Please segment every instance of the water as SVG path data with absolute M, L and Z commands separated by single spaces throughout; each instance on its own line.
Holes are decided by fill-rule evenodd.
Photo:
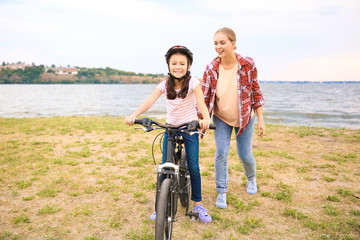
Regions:
M 125 116 L 131 114 L 142 102 L 146 100 L 155 89 L 157 85 L 127 84 L 118 85 L 0 85 L 0 117 L 12 117 L 16 118 L 29 117 L 75 116 L 101 116 L 105 115 L 118 116 Z M 333 128 L 347 128 L 360 129 L 360 84 L 290 84 L 262 83 L 261 87 L 266 103 L 263 110 L 266 123 L 328 127 Z M 145 114 L 149 116 L 166 117 L 165 99 L 163 95 Z
M 0 85 L 0 117 L 13 117 L 17 118 L 26 117 L 78 116 L 101 116 L 106 115 L 125 116 L 131 113 L 144 101 L 149 97 L 151 93 L 156 87 L 156 85 L 137 84 L 111 85 L 74 85 Z M 148 115 L 159 116 L 165 116 L 166 111 L 164 98 L 162 96 L 147 113 Z
M 351 128 L 360 128 L 360 84 L 323 84 L 320 83 L 316 84 L 262 84 L 261 87 L 266 103 L 264 107 L 264 115 L 267 122 L 278 123 L 290 125 L 320 126 L 334 128 L 342 127 Z

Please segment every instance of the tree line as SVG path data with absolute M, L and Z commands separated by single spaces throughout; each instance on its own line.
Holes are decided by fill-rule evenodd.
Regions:
M 20 69 L 16 69 L 2 68 L 0 74 L 0 83 L 3 84 L 19 83 L 26 84 L 30 84 L 35 83 L 39 80 L 41 75 L 44 71 L 45 69 L 43 65 L 39 65 L 41 66 L 27 66 L 23 69 L 19 68 Z
M 164 78 L 164 74 L 153 74 L 135 73 L 135 72 L 119 70 L 107 67 L 105 68 L 87 68 L 79 67 L 77 74 L 57 74 L 54 70 L 54 64 L 51 68 L 47 68 L 43 65 L 35 66 L 37 65 L 26 66 L 23 68 L 13 69 L 9 68 L 3 63 L 0 69 L 0 84 L 108 84 L 137 83 L 158 83 Z

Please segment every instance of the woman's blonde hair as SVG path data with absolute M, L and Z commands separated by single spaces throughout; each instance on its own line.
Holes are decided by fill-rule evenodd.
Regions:
M 217 33 L 221 33 L 225 35 L 226 35 L 231 42 L 235 42 L 236 40 L 236 36 L 235 32 L 232 29 L 225 27 L 223 28 L 222 28 L 216 31 L 214 35 L 214 37 Z M 235 48 L 236 50 L 236 45 Z

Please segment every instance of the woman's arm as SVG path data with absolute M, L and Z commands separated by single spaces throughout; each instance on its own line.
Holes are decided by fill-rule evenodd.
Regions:
M 126 116 L 125 120 L 128 125 L 133 125 L 137 117 L 149 109 L 157 100 L 162 94 L 162 92 L 157 88 L 156 88 L 149 98 L 137 108 L 134 113 L 129 116 Z
M 257 69 L 255 63 L 251 71 L 252 91 L 253 89 L 252 96 L 252 100 L 251 98 L 252 103 L 252 107 L 253 109 L 257 109 L 259 107 L 264 105 L 265 104 L 263 96 L 260 90 L 260 86 L 257 77 Z
M 255 110 L 257 115 L 258 121 L 258 136 L 263 137 L 265 134 L 266 130 L 263 118 L 263 115 L 262 106 L 259 107 Z
M 200 85 L 197 85 L 194 90 L 197 103 L 199 107 L 200 112 L 203 118 L 203 120 L 200 120 L 199 124 L 202 129 L 208 129 L 211 122 L 210 116 L 207 108 L 204 101 L 204 97 L 203 92 Z

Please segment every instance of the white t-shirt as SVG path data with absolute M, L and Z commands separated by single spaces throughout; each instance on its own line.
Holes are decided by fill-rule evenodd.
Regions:
M 161 92 L 165 94 L 166 100 L 166 106 L 167 110 L 166 123 L 174 125 L 178 125 L 187 122 L 193 121 L 198 119 L 196 108 L 196 99 L 194 91 L 195 87 L 200 84 L 199 79 L 192 77 L 189 82 L 189 87 L 187 96 L 183 99 L 184 98 L 177 97 L 173 100 L 167 99 L 166 87 L 166 83 L 167 79 L 163 80 L 157 87 Z M 177 94 L 180 90 L 176 90 Z

